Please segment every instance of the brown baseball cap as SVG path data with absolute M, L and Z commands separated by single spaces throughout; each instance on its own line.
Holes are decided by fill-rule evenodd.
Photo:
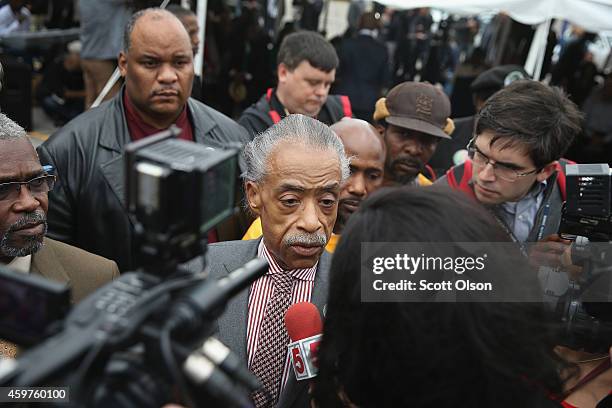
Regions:
M 386 97 L 385 104 L 389 114 L 384 118 L 387 123 L 400 127 L 414 130 L 435 136 L 447 139 L 451 138 L 445 131 L 448 125 L 451 108 L 449 99 L 440 89 L 428 83 L 422 82 L 411 82 L 410 81 L 399 84 L 389 91 Z

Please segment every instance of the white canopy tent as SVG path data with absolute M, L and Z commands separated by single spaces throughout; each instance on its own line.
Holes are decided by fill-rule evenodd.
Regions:
M 594 32 L 612 29 L 612 0 L 377 0 L 378 2 L 392 7 L 401 9 L 423 7 L 430 7 L 442 9 L 461 14 L 476 14 L 484 12 L 505 12 L 518 22 L 531 25 L 540 24 L 552 18 L 564 19 L 585 29 Z
M 451 13 L 464 14 L 477 14 L 487 12 L 505 12 L 512 18 L 521 23 L 531 25 L 539 25 L 534 36 L 525 66 L 526 71 L 532 75 L 535 79 L 539 79 L 541 67 L 543 62 L 551 19 L 562 19 L 581 27 L 588 31 L 595 32 L 612 29 L 612 0 L 377 0 L 378 2 L 391 7 L 401 9 L 427 7 L 442 9 Z

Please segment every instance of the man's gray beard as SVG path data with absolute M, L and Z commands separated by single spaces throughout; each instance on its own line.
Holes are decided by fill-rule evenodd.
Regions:
M 33 254 L 40 250 L 43 245 L 43 239 L 47 232 L 48 226 L 44 212 L 40 211 L 35 211 L 33 213 L 26 215 L 10 226 L 0 241 L 0 253 L 6 257 L 21 257 Z M 25 246 L 17 247 L 11 245 L 11 236 L 15 230 L 29 223 L 35 223 L 43 221 L 44 229 L 41 235 L 25 237 Z

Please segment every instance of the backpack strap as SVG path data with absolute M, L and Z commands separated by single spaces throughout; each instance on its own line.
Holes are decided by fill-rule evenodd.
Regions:
M 436 174 L 432 167 L 426 164 L 425 166 L 425 170 L 426 170 L 429 176 L 429 179 L 433 182 L 435 182 L 437 178 L 436 175 Z
M 268 103 L 270 109 L 268 112 L 268 114 L 274 124 L 280 122 L 281 118 L 280 114 L 275 110 L 272 108 L 271 103 L 272 96 L 273 92 L 273 88 L 268 88 L 267 92 L 266 93 L 266 99 Z
M 342 105 L 344 116 L 349 118 L 353 116 L 352 111 L 351 103 L 349 97 L 345 95 L 339 95 L 340 101 Z
M 555 166 L 557 173 L 557 182 L 561 195 L 563 201 L 566 201 L 567 192 L 566 185 L 566 180 L 565 167 L 569 164 L 577 164 L 570 160 L 565 159 L 561 158 L 556 164 Z
M 449 186 L 454 189 L 459 190 L 463 192 L 469 196 L 473 198 L 475 197 L 474 193 L 469 183 L 472 177 L 472 164 L 471 160 L 466 160 L 462 165 L 458 166 L 454 166 L 447 171 L 446 174 Z

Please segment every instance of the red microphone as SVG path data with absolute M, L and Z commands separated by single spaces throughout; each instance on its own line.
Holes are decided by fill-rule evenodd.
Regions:
M 302 302 L 291 305 L 288 309 L 285 316 L 285 325 L 292 342 L 288 346 L 289 351 L 294 372 L 297 380 L 301 380 L 310 379 L 316 376 L 318 372 L 317 357 L 318 348 L 322 337 L 322 323 L 320 314 L 318 309 L 314 304 L 307 302 Z

